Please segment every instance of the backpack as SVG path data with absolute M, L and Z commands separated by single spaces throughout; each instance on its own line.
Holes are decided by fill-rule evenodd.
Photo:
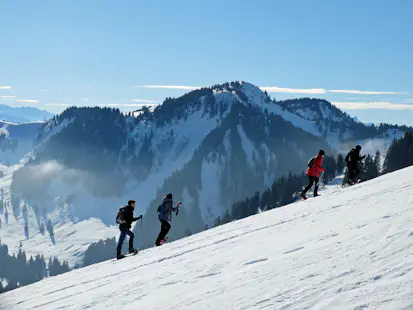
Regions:
M 314 164 L 316 158 L 314 157 L 312 157 L 308 162 L 308 166 L 309 168 L 313 168 Z
M 124 215 L 126 211 L 126 206 L 122 207 L 121 207 L 118 212 L 116 218 L 116 223 L 121 224 L 127 223 L 126 222 L 125 218 L 124 220 Z
M 164 203 L 163 201 L 158 207 L 157 209 L 158 215 L 160 213 L 163 207 Z

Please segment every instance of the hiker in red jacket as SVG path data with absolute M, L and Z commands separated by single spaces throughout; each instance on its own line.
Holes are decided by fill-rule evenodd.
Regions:
M 318 184 L 320 176 L 320 172 L 324 172 L 326 170 L 322 167 L 322 163 L 325 152 L 322 150 L 320 150 L 317 156 L 313 158 L 309 161 L 308 168 L 306 172 L 307 177 L 308 175 L 309 182 L 305 189 L 300 194 L 304 199 L 308 199 L 305 195 L 310 188 L 314 185 L 314 197 L 319 196 L 318 193 Z

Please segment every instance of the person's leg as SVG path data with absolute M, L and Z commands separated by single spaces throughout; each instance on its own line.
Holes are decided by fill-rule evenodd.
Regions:
M 318 177 L 314 177 L 314 184 L 315 182 L 314 189 L 314 197 L 319 196 L 318 193 L 319 182 L 319 178 Z
M 355 180 L 356 172 L 356 168 L 354 166 L 350 165 L 348 167 L 348 184 L 351 185 L 352 185 Z
M 134 234 L 131 230 L 127 229 L 125 233 L 129 236 L 129 251 L 133 250 Z
M 164 239 L 168 233 L 171 227 L 171 225 L 166 221 L 165 220 L 164 227 L 164 232 L 162 240 L 163 239 Z
M 162 237 L 163 235 L 164 225 L 164 221 L 162 220 L 160 220 L 161 224 L 161 229 L 156 240 L 155 245 L 160 245 L 160 241 L 164 238 Z
M 169 231 L 171 227 L 171 226 L 167 221 L 161 220 L 161 230 L 155 243 L 157 245 L 159 245 L 161 240 L 163 240 L 164 239 L 166 235 Z
M 117 255 L 118 257 L 121 253 L 122 244 L 123 244 L 126 234 L 126 232 L 123 228 L 121 231 L 121 232 L 117 247 Z
M 354 177 L 354 181 L 356 181 L 360 176 L 361 169 L 360 169 L 359 165 L 356 165 L 354 173 L 355 174 Z
M 312 176 L 308 176 L 308 180 L 309 180 L 308 184 L 305 188 L 301 193 L 301 196 L 304 196 L 307 192 L 312 186 L 314 183 L 314 177 Z

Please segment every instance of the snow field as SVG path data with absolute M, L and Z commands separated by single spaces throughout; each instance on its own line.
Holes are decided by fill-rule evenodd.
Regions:
M 0 303 L 1 309 L 171 309 L 393 309 L 412 309 L 413 301 L 413 185 L 411 181 L 413 168 L 407 168 L 349 188 L 327 187 L 322 196 L 266 212 L 203 232 L 162 246 L 145 250 L 135 256 L 119 261 L 111 260 L 44 280 L 3 294 Z

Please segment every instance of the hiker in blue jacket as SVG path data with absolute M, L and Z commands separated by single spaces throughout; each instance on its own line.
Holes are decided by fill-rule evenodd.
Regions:
M 158 208 L 158 218 L 161 223 L 161 230 L 156 240 L 155 244 L 156 246 L 160 246 L 165 240 L 165 238 L 171 227 L 172 214 L 172 211 L 177 211 L 178 209 L 182 204 L 181 202 L 178 202 L 177 206 L 173 207 L 172 193 L 170 193 L 165 196 L 160 206 Z

